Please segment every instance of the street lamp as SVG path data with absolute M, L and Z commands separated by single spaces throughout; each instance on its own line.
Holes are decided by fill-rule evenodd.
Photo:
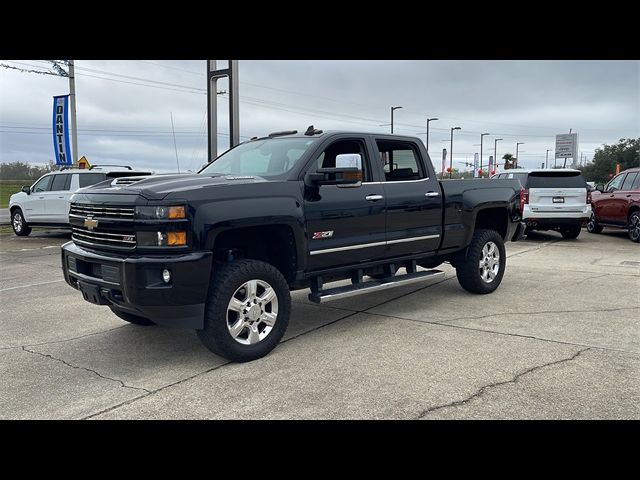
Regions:
M 494 164 L 496 169 L 498 168 L 497 149 L 497 142 L 504 140 L 501 138 L 497 139 L 495 139 L 494 144 Z
M 438 120 L 438 118 L 427 118 L 427 122 L 426 141 L 426 148 L 428 154 L 429 146 L 429 123 L 432 121 Z
M 395 107 L 391 107 L 391 133 L 394 133 L 394 112 L 395 110 L 403 108 L 402 106 L 393 106 Z
M 451 127 L 450 152 L 449 178 L 451 178 L 452 174 L 452 168 L 453 148 L 453 131 L 455 130 L 459 130 L 462 128 L 460 127 Z
M 547 149 L 546 152 L 545 169 L 549 168 L 548 167 L 548 152 L 552 150 L 551 149 Z
M 490 135 L 490 133 L 483 133 L 481 134 L 480 153 L 480 170 L 482 170 L 483 162 L 483 137 L 487 135 Z
M 516 155 L 515 159 L 514 168 L 517 168 L 519 160 L 518 157 L 518 149 L 520 144 L 524 144 L 524 142 L 517 142 L 516 145 Z

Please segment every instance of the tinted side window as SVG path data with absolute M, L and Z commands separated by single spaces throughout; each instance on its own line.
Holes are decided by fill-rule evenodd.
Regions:
M 50 175 L 47 176 L 43 178 L 35 184 L 32 190 L 34 192 L 41 192 L 48 191 L 50 186 L 52 176 Z
M 640 189 L 640 174 L 639 172 L 634 183 L 632 187 L 632 189 Z
M 363 140 L 357 139 L 351 139 L 347 140 L 339 140 L 329 145 L 318 157 L 312 164 L 308 171 L 310 173 L 315 173 L 318 168 L 335 168 L 336 164 L 336 156 L 342 154 L 360 154 L 362 159 L 363 181 L 371 181 L 371 177 L 368 166 L 367 151 Z
M 53 176 L 53 182 L 52 180 L 50 191 L 59 191 L 68 190 L 67 180 L 71 177 L 67 174 L 59 174 Z
M 100 182 L 106 179 L 105 174 L 99 173 L 93 173 L 89 174 L 79 174 L 79 188 L 90 186 Z
M 622 185 L 621 190 L 631 190 L 634 183 L 638 175 L 638 172 L 632 172 L 627 174 L 627 176 Z
M 528 175 L 528 188 L 587 188 L 586 182 L 579 172 L 554 172 L 533 172 Z
M 606 189 L 606 191 L 611 192 L 620 189 L 627 174 L 623 173 L 624 174 L 620 174 L 610 181 Z
M 415 180 L 425 178 L 426 175 L 414 145 L 408 142 L 396 141 L 378 140 L 376 141 L 380 156 L 380 160 L 383 164 L 385 179 L 388 181 L 400 181 Z

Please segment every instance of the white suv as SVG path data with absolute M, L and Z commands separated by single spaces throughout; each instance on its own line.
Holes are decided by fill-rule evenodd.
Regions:
M 78 189 L 90 186 L 103 181 L 120 177 L 143 176 L 151 176 L 152 172 L 135 170 L 127 166 L 103 166 L 95 165 L 88 169 L 64 169 L 46 174 L 40 178 L 31 186 L 23 186 L 21 192 L 13 194 L 10 198 L 9 207 L 12 227 L 17 236 L 26 236 L 30 234 L 32 226 L 42 226 L 64 228 L 69 228 L 68 216 L 69 212 L 69 199 Z
M 523 189 L 521 196 L 521 207 L 523 219 L 526 223 L 527 231 L 538 230 L 555 230 L 560 232 L 565 239 L 576 239 L 581 231 L 581 227 L 587 223 L 591 216 L 591 193 L 580 171 L 572 169 L 516 169 L 495 175 L 491 178 L 519 179 Z

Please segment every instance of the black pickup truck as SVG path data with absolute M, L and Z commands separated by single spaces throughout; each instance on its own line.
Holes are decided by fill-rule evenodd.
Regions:
M 317 303 L 431 279 L 445 275 L 434 268 L 446 261 L 456 268 L 460 285 L 469 292 L 484 294 L 494 291 L 503 279 L 506 258 L 504 242 L 518 240 L 522 235 L 520 183 L 513 180 L 438 180 L 421 140 L 395 135 L 319 131 L 310 127 L 306 133 L 278 132 L 262 138 L 254 138 L 225 152 L 196 174 L 176 174 L 117 179 L 104 182 L 72 195 L 69 218 L 73 240 L 62 246 L 62 264 L 65 280 L 93 304 L 107 305 L 118 317 L 137 325 L 160 325 L 196 329 L 202 342 L 213 352 L 235 361 L 249 361 L 265 355 L 278 344 L 288 325 L 291 307 L 290 290 L 310 288 L 309 300 Z M 325 286 L 331 282 L 347 279 L 347 285 Z

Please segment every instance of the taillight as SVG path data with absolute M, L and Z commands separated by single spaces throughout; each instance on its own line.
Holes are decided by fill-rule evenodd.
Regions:
M 587 193 L 586 202 L 587 204 L 591 204 L 591 191 L 588 190 Z
M 524 205 L 529 203 L 529 194 L 528 190 L 523 187 L 521 187 L 520 194 L 520 209 L 522 214 L 524 211 Z

